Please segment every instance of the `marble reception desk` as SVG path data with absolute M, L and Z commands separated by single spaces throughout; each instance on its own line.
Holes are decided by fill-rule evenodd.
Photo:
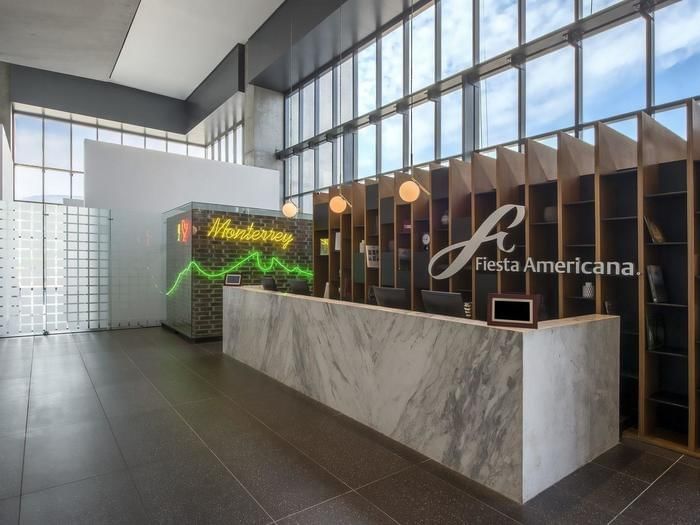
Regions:
M 484 322 L 266 291 L 260 288 L 224 288 L 223 352 L 292 388 L 416 450 L 471 479 L 521 503 L 528 500 L 619 442 L 619 317 L 595 315 L 544 322 L 536 330 L 489 327 Z

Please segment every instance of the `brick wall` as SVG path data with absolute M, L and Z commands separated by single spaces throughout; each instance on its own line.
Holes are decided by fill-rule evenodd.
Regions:
M 192 259 L 196 261 L 207 271 L 219 271 L 246 257 L 253 251 L 260 252 L 261 262 L 268 265 L 272 257 L 276 257 L 288 267 L 298 266 L 310 270 L 312 266 L 312 223 L 308 220 L 297 219 L 291 220 L 285 218 L 196 209 L 192 213 L 193 234 L 191 243 Z M 210 279 L 193 272 L 191 276 L 191 338 L 220 337 L 222 332 L 222 289 L 224 277 Z M 275 230 L 292 233 L 295 238 L 286 250 L 278 243 L 263 241 L 227 240 L 207 236 L 210 226 L 217 217 L 223 220 L 231 219 L 230 228 L 246 228 L 253 222 L 256 229 Z M 300 278 L 289 274 L 283 269 L 277 266 L 270 272 L 265 274 L 258 269 L 254 261 L 249 261 L 230 273 L 241 273 L 243 285 L 253 285 L 260 284 L 263 275 L 273 276 L 281 290 L 286 290 L 288 278 Z

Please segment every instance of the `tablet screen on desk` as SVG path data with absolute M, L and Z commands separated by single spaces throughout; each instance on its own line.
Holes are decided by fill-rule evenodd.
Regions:
M 240 286 L 241 284 L 242 278 L 241 274 L 228 274 L 225 278 L 225 283 L 223 283 L 227 286 Z

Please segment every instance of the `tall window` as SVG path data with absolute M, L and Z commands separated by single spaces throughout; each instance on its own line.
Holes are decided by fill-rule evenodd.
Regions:
M 386 118 L 381 121 L 381 169 L 380 171 L 384 173 L 401 169 L 403 166 L 403 149 L 404 139 L 403 134 L 404 118 L 399 113 Z
M 297 91 L 287 99 L 286 132 L 287 141 L 286 142 L 287 146 L 291 146 L 297 144 L 299 141 L 299 111 L 300 107 L 299 102 L 299 93 Z
M 480 0 L 480 6 L 480 59 L 484 60 L 500 54 L 518 45 L 518 11 L 517 0 Z
M 331 186 L 333 183 L 333 144 L 329 142 L 325 142 L 318 147 L 318 178 L 319 176 L 318 184 L 318 188 L 323 188 Z
M 302 123 L 302 140 L 307 140 L 315 135 L 315 94 L 314 83 L 310 82 L 302 91 L 302 106 L 303 110 Z
M 368 125 L 358 130 L 357 135 L 357 178 L 359 179 L 375 175 L 377 173 L 376 168 L 376 125 Z
M 340 100 L 340 122 L 341 124 L 350 120 L 354 117 L 354 85 L 353 62 L 353 58 L 351 57 L 341 63 L 337 73 L 339 86 Z
M 531 40 L 554 31 L 573 22 L 574 18 L 575 4 L 574 0 L 526 0 L 526 40 Z
M 441 107 L 441 146 L 440 157 L 443 158 L 461 154 L 463 149 L 462 144 L 462 125 L 463 121 L 462 114 L 462 89 L 457 89 L 442 96 L 440 101 Z
M 645 25 L 643 19 L 640 18 L 583 40 L 583 113 L 585 121 L 592 121 L 619 114 L 641 109 L 645 104 Z
M 412 63 L 411 82 L 411 92 L 421 89 L 431 84 L 435 81 L 435 6 L 431 5 L 412 18 L 412 48 L 411 59 Z
M 468 68 L 472 65 L 473 43 L 473 9 L 472 0 L 443 0 L 439 3 L 441 10 L 441 48 L 442 52 L 441 63 L 441 77 L 445 78 Z
M 315 186 L 315 152 L 313 148 L 304 151 L 302 155 L 302 186 L 301 190 L 304 192 L 313 190 Z
M 417 165 L 425 163 L 435 159 L 435 104 L 432 102 L 426 102 L 412 108 L 411 129 L 412 127 L 412 141 L 411 148 L 409 162 L 412 160 L 412 165 Z
M 332 69 L 321 76 L 318 81 L 318 92 L 319 98 L 318 102 L 319 114 L 319 134 L 326 131 L 333 127 L 333 76 Z
M 381 68 L 382 72 L 381 85 L 381 101 L 382 105 L 395 101 L 403 96 L 403 80 L 404 76 L 403 63 L 403 26 L 401 25 L 385 34 L 381 39 Z
M 486 147 L 516 140 L 518 136 L 518 72 L 514 69 L 510 69 L 504 72 L 480 81 L 480 147 Z
M 526 135 L 536 135 L 549 131 L 574 126 L 574 51 L 572 47 L 568 46 L 561 49 L 527 62 L 526 67 Z
M 377 104 L 376 61 L 376 44 L 372 43 L 359 52 L 357 58 L 358 66 L 357 94 L 358 100 L 358 115 L 362 115 L 374 110 Z

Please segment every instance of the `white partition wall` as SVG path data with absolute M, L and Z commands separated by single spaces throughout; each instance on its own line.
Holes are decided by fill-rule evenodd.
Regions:
M 162 233 L 162 213 L 192 201 L 254 208 L 280 209 L 280 174 L 275 171 L 90 141 L 86 141 L 85 152 L 85 206 L 111 209 L 111 281 L 110 292 L 111 326 L 117 328 L 158 325 L 165 315 L 164 239 Z

